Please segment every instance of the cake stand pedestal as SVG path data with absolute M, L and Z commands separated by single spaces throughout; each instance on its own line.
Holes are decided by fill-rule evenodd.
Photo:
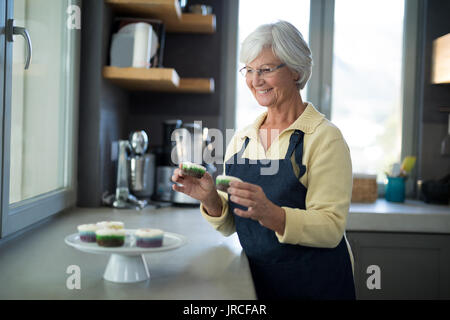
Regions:
M 66 244 L 84 252 L 96 254 L 109 254 L 110 256 L 103 277 L 105 280 L 117 283 L 131 283 L 143 281 L 150 279 L 150 272 L 144 254 L 170 250 L 176 249 L 186 243 L 186 238 L 179 234 L 164 232 L 163 244 L 161 247 L 149 248 L 142 248 L 135 245 L 134 230 L 126 229 L 126 237 L 124 246 L 120 247 L 103 247 L 99 246 L 95 243 L 89 243 L 81 241 L 78 233 L 69 235 L 65 239 Z
M 144 281 L 150 279 L 150 275 L 146 260 L 143 255 L 130 256 L 117 254 L 111 254 L 110 258 L 106 267 L 103 277 L 104 279 L 112 282 L 123 283 L 128 283 Z

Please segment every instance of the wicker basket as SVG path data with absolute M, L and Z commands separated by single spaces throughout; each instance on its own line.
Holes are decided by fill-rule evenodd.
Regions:
M 376 175 L 359 174 L 355 174 L 353 177 L 353 182 L 352 197 L 351 202 L 370 203 L 375 202 L 378 196 L 378 188 L 376 179 Z

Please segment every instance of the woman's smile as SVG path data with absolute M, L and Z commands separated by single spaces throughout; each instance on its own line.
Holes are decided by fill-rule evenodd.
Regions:
M 261 90 L 257 90 L 257 93 L 260 94 L 266 94 L 272 90 L 272 88 L 268 88 L 270 89 Z

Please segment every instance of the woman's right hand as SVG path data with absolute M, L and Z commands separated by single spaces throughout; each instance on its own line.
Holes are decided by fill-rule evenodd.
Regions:
M 189 196 L 202 202 L 205 208 L 208 212 L 208 214 L 215 216 L 220 216 L 222 209 L 222 203 L 216 189 L 214 181 L 211 175 L 207 172 L 200 179 L 183 174 L 180 163 L 179 168 L 175 169 L 171 180 L 176 183 L 172 187 L 175 191 L 184 193 Z

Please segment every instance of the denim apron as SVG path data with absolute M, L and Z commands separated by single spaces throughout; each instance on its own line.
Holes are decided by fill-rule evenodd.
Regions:
M 257 221 L 247 218 L 243 218 L 234 214 L 234 208 L 248 209 L 229 201 L 230 214 L 234 215 L 236 230 L 241 244 L 248 258 L 255 289 L 258 299 L 311 299 L 318 300 L 355 299 L 355 292 L 351 261 L 344 236 L 336 248 L 320 248 L 281 243 L 277 239 L 275 232 L 263 226 Z M 225 163 L 227 175 L 238 177 L 246 182 L 258 185 L 262 188 L 267 198 L 276 205 L 302 209 L 306 209 L 305 200 L 307 189 L 300 183 L 299 178 L 305 174 L 307 168 L 302 164 L 304 132 L 296 129 L 291 136 L 288 150 L 284 159 L 274 160 L 252 160 L 241 158 L 249 142 L 248 136 L 241 150 Z M 272 165 L 271 161 L 278 161 L 278 171 L 272 175 L 261 175 L 262 170 L 267 170 Z M 300 169 L 300 176 L 296 176 L 292 167 L 291 157 L 295 151 L 295 159 Z

